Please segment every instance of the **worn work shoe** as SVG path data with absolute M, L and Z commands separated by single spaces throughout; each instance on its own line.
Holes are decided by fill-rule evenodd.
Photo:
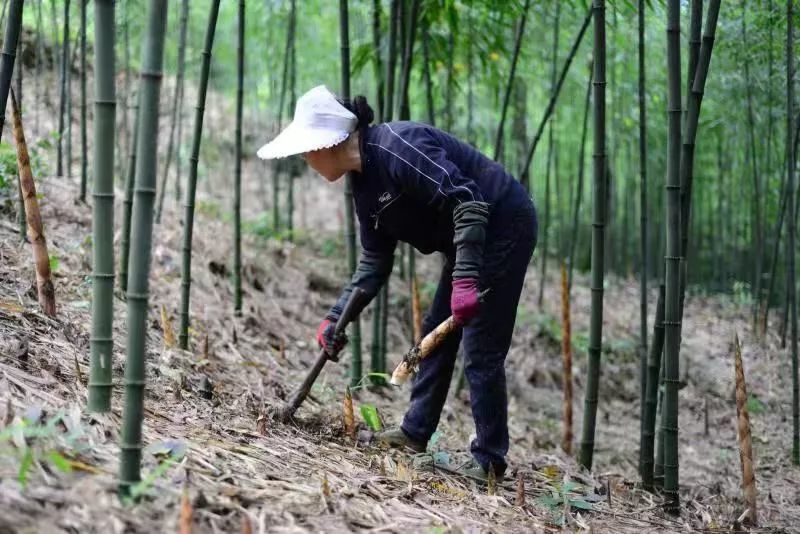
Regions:
M 469 478 L 484 484 L 488 483 L 488 473 L 474 458 L 469 460 L 456 469 L 447 469 L 456 474 Z M 503 474 L 497 474 L 495 479 L 498 484 L 503 481 Z
M 394 448 L 408 448 L 418 453 L 424 452 L 426 449 L 426 444 L 415 441 L 406 435 L 404 431 L 399 427 L 394 427 L 378 433 L 375 436 L 378 443 Z

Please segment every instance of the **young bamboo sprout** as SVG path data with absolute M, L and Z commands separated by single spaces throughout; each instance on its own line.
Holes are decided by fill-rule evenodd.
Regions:
M 43 226 L 36 193 L 26 141 L 21 120 L 20 111 L 12 88 L 11 93 L 13 120 L 13 132 L 16 144 L 17 157 L 20 186 L 24 198 L 28 237 L 32 248 L 36 274 L 38 300 L 45 314 L 52 317 L 56 316 L 56 309 L 54 287 L 51 278 L 51 272 L 46 240 L 43 230 Z
M 742 486 L 744 494 L 745 503 L 748 509 L 747 514 L 747 521 L 753 526 L 757 525 L 756 489 L 753 462 L 752 444 L 748 409 L 747 404 L 747 391 L 741 353 L 741 347 L 737 334 L 734 338 L 734 353 L 736 401 L 739 446 L 742 474 Z
M 179 521 L 179 527 L 180 534 L 192 534 L 193 530 L 192 525 L 192 509 L 189 497 L 188 489 L 184 487 L 181 498 L 180 514 Z
M 566 263 L 562 260 L 561 269 L 562 311 L 562 344 L 563 366 L 563 388 L 564 392 L 562 449 L 567 455 L 572 455 L 572 440 L 573 436 L 572 425 L 572 366 L 570 305 L 567 270 Z
M 356 434 L 356 428 L 354 411 L 353 400 L 349 386 L 346 386 L 343 404 L 343 425 L 345 433 L 350 437 L 354 439 Z
M 169 316 L 165 306 L 163 304 L 161 307 L 161 319 L 163 335 L 164 344 L 165 348 L 171 348 L 175 346 L 175 338 L 171 320 Z
M 524 479 L 522 471 L 519 471 L 517 475 L 516 497 L 515 502 L 516 506 L 523 507 L 525 506 L 525 490 Z
M 399 386 L 405 383 L 411 375 L 415 373 L 419 362 L 426 357 L 438 347 L 458 326 L 451 316 L 439 325 L 422 339 L 419 343 L 406 354 L 403 359 L 393 372 L 390 382 L 392 385 Z

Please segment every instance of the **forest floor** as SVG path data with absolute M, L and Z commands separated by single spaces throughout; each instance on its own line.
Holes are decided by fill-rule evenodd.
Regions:
M 138 503 L 120 502 L 116 494 L 126 332 L 124 295 L 114 298 L 114 411 L 103 415 L 85 413 L 89 359 L 91 280 L 91 207 L 78 201 L 75 179 L 36 176 L 48 244 L 53 261 L 58 317 L 44 317 L 37 304 L 30 246 L 21 242 L 11 204 L 0 203 L 0 532 L 174 532 L 178 527 L 182 496 L 187 495 L 195 532 L 238 532 L 246 517 L 255 532 L 356 531 L 420 532 L 557 531 L 630 532 L 733 531 L 742 512 L 731 345 L 735 331 L 741 339 L 748 383 L 761 530 L 772 532 L 800 532 L 800 469 L 791 465 L 791 365 L 770 324 L 770 336 L 761 343 L 752 338 L 747 299 L 691 294 L 687 298 L 681 366 L 680 464 L 682 513 L 679 518 L 664 517 L 659 498 L 638 486 L 639 400 L 638 360 L 639 282 L 611 276 L 606 281 L 602 374 L 593 472 L 587 472 L 561 450 L 562 414 L 559 269 L 551 259 L 541 306 L 537 304 L 540 276 L 538 253 L 528 275 L 507 364 L 511 445 L 508 478 L 493 495 L 468 480 L 422 468 L 435 456 L 455 464 L 466 458 L 473 425 L 466 391 L 450 395 L 431 451 L 414 456 L 353 441 L 342 431 L 342 405 L 350 354 L 347 350 L 338 364 L 328 364 L 293 424 L 282 425 L 265 417 L 301 380 L 316 355 L 315 328 L 347 279 L 343 260 L 341 190 L 307 174 L 297 181 L 296 243 L 274 239 L 263 208 L 266 166 L 249 156 L 244 163 L 244 309 L 241 318 L 232 314 L 229 147 L 220 140 L 233 138 L 226 99 L 211 91 L 207 111 L 208 141 L 204 141 L 194 241 L 191 351 L 166 348 L 161 308 L 176 328 L 180 286 L 181 210 L 169 190 L 162 224 L 155 227 L 150 292 L 144 435 L 144 478 Z M 590 295 L 588 277 L 577 272 L 572 293 L 575 449 L 581 427 Z M 391 370 L 408 346 L 406 282 L 393 275 L 388 338 Z M 399 424 L 408 399 L 407 389 L 355 390 L 355 406 L 375 405 L 384 424 Z M 44 90 L 29 139 L 41 139 L 54 129 L 55 100 Z M 438 257 L 418 257 L 423 304 L 429 301 L 438 278 Z M 373 311 L 368 307 L 362 321 L 366 373 Z M 524 479 L 525 504 L 517 504 L 516 477 Z M 122 191 L 118 186 L 115 224 L 119 229 Z M 652 314 L 656 290 L 648 296 Z M 245 145 L 258 145 L 251 133 Z
M 730 531 L 743 510 L 736 436 L 731 343 L 735 330 L 743 341 L 753 429 L 761 524 L 764 531 L 800 532 L 800 470 L 790 465 L 790 362 L 772 335 L 763 346 L 751 341 L 747 307 L 721 296 L 689 296 L 683 347 L 680 436 L 682 516 L 666 518 L 659 509 L 660 499 L 637 486 L 638 414 L 637 341 L 638 283 L 610 276 L 607 282 L 603 364 L 594 471 L 588 474 L 560 450 L 562 405 L 558 275 L 551 261 L 542 307 L 536 304 L 540 269 L 530 268 L 507 368 L 510 398 L 510 479 L 491 494 L 467 480 L 414 467 L 437 455 L 447 454 L 453 463 L 466 457 L 473 428 L 466 393 L 449 398 L 432 451 L 415 456 L 354 442 L 342 432 L 341 410 L 349 352 L 339 364 L 328 364 L 294 424 L 282 425 L 264 416 L 299 382 L 317 353 L 313 337 L 316 325 L 346 279 L 337 233 L 292 244 L 260 236 L 246 224 L 244 251 L 245 310 L 241 319 L 233 316 L 229 278 L 230 226 L 205 200 L 200 203 L 194 245 L 191 351 L 165 348 L 161 308 L 176 319 L 179 300 L 181 227 L 172 202 L 154 236 L 149 316 L 144 472 L 140 503 L 120 503 L 115 492 L 121 408 L 126 306 L 121 294 L 115 300 L 115 389 L 112 414 L 100 415 L 85 413 L 90 331 L 91 209 L 75 200 L 78 188 L 70 179 L 46 178 L 38 183 L 50 254 L 58 259 L 54 277 L 58 302 L 58 318 L 47 318 L 37 309 L 30 246 L 21 244 L 11 212 L 4 211 L 0 220 L 0 532 L 165 532 L 177 529 L 182 492 L 188 492 L 196 532 L 236 532 L 246 516 L 256 532 L 343 531 L 538 531 L 590 529 L 595 532 Z M 589 308 L 588 279 L 579 274 L 574 283 L 572 308 L 575 355 L 575 429 L 580 432 Z M 386 424 L 399 422 L 407 401 L 408 390 L 357 390 L 355 406 L 374 404 Z M 391 366 L 407 347 L 403 299 L 395 297 L 389 327 Z M 436 281 L 437 258 L 420 258 L 420 276 L 427 282 Z M 304 176 L 303 188 L 322 187 L 337 198 L 340 191 Z M 516 478 L 520 473 L 525 483 L 525 504 L 516 504 Z M 370 309 L 363 320 L 364 346 L 369 347 Z M 393 295 L 404 294 L 405 283 L 397 279 Z M 423 284 L 423 300 L 429 299 L 431 283 Z M 573 506 L 562 506 L 565 491 Z

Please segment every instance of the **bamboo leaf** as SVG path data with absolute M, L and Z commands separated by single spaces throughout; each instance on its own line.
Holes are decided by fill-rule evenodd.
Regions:
M 21 485 L 25 488 L 27 481 L 28 477 L 28 473 L 33 464 L 33 460 L 34 460 L 32 451 L 30 448 L 26 448 L 22 459 L 20 465 L 18 472 L 18 480 Z
M 62 455 L 56 451 L 52 451 L 47 454 L 47 458 L 58 470 L 62 472 L 67 473 L 72 471 L 72 464 Z
M 382 427 L 379 415 L 375 406 L 371 404 L 363 404 L 360 406 L 360 410 L 362 417 L 369 428 L 375 432 L 380 431 Z

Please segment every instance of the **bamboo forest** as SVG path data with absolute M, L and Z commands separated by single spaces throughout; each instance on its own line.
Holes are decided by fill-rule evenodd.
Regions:
M 800 105 L 795 105 L 800 1 L 772 0 L 0 0 L 0 483 L 0 532 L 398 532 L 800 532 L 800 384 L 797 301 Z

